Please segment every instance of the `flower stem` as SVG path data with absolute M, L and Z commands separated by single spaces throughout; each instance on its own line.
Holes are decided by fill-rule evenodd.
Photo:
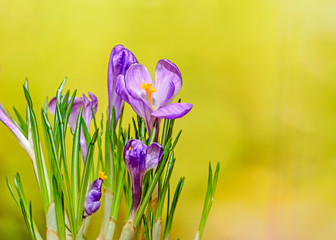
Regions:
M 129 240 L 133 239 L 135 232 L 135 226 L 134 228 L 132 221 L 131 223 L 130 221 L 126 223 L 123 228 L 121 233 L 120 238 L 119 240 Z
M 101 240 L 106 239 L 105 236 L 106 236 L 109 223 L 109 220 L 111 211 L 113 195 L 112 196 L 112 191 L 104 186 L 104 210 L 102 222 L 100 232 L 98 237 L 97 240 Z
M 105 237 L 102 239 L 107 240 L 112 240 L 114 235 L 115 227 L 115 222 L 113 218 L 114 217 L 110 217 L 107 228 L 105 233 Z
M 153 230 L 153 234 L 152 239 L 155 240 L 160 240 L 161 230 L 162 223 L 162 219 L 161 217 L 157 219 L 154 225 Z

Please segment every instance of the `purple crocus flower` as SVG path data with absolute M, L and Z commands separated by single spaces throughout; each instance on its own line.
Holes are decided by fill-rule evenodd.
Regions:
M 182 117 L 188 113 L 192 109 L 192 104 L 186 103 L 171 103 L 182 87 L 182 79 L 181 74 L 177 66 L 168 60 L 164 59 L 160 59 L 156 67 L 154 84 L 147 67 L 137 63 L 131 66 L 126 73 L 125 77 L 121 75 L 118 76 L 116 90 L 123 100 L 130 104 L 135 112 L 144 119 L 148 133 L 150 134 L 156 118 L 170 119 L 174 119 Z
M 105 174 L 105 172 L 99 172 L 99 178 L 94 181 L 90 186 L 88 190 L 88 192 L 85 199 L 84 207 L 83 218 L 84 218 L 91 215 L 96 212 L 97 212 L 100 207 L 101 189 L 103 182 L 103 180 L 107 179 L 107 177 Z
M 92 111 L 91 106 L 96 114 L 97 111 L 98 101 L 96 96 L 93 94 L 89 92 L 88 94 L 91 100 L 91 101 L 83 94 L 81 98 L 75 98 L 72 107 L 71 112 L 69 118 L 68 125 L 71 129 L 74 132 L 76 128 L 76 124 L 79 112 L 81 108 L 82 107 L 83 107 L 83 111 L 82 116 L 86 125 L 86 126 L 89 130 L 91 122 L 93 116 L 92 115 Z M 86 141 L 83 130 L 82 129 L 80 139 L 80 143 L 83 161 L 85 162 L 87 153 L 87 146 Z M 49 109 L 52 114 L 55 114 L 56 104 L 56 97 L 55 97 L 50 101 L 49 105 Z M 62 99 L 64 98 L 62 95 Z
M 108 85 L 109 107 L 109 121 L 111 126 L 112 111 L 112 107 L 114 106 L 116 115 L 116 124 L 121 113 L 124 102 L 121 97 L 117 94 L 115 90 L 116 84 L 116 80 L 118 75 L 124 75 L 128 69 L 133 63 L 137 63 L 137 59 L 135 57 L 132 52 L 127 49 L 122 45 L 117 45 L 112 49 L 109 62 L 108 69 Z
M 30 129 L 29 128 L 28 134 L 28 138 L 23 134 L 19 127 L 14 124 L 5 111 L 2 105 L 0 103 L 0 121 L 4 123 L 12 132 L 18 140 L 20 145 L 23 147 L 28 154 L 32 161 L 36 175 L 37 177 L 37 169 L 34 151 L 33 143 L 30 131 Z
M 142 191 L 142 185 L 144 174 L 148 171 L 156 167 L 159 163 L 161 159 L 163 153 L 163 149 L 161 145 L 157 143 L 153 143 L 148 147 L 140 141 L 135 139 L 130 139 L 126 144 L 123 153 L 125 164 L 129 172 L 132 182 L 132 199 L 133 197 L 132 207 L 129 219 L 133 221 L 137 210 L 140 203 Z

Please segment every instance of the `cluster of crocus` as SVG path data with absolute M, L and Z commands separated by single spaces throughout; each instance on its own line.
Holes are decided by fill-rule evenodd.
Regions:
M 88 92 L 89 98 L 84 94 L 77 98 L 75 90 L 71 96 L 69 90 L 63 94 L 65 79 L 57 90 L 56 96 L 46 103 L 42 111 L 42 126 L 46 149 L 42 149 L 40 133 L 27 83 L 23 86 L 27 104 L 26 120 L 14 109 L 18 121 L 3 109 L 0 103 L 0 119 L 14 134 L 31 159 L 39 186 L 41 198 L 46 215 L 47 239 L 82 239 L 86 237 L 92 214 L 100 209 L 102 195 L 104 198 L 103 216 L 100 233 L 97 239 L 112 240 L 116 224 L 124 224 L 125 219 L 118 221 L 119 209 L 123 198 L 127 208 L 127 219 L 119 239 L 134 239 L 135 235 L 140 239 L 168 239 L 176 206 L 184 183 L 184 178 L 179 179 L 173 198 L 170 202 L 171 178 L 175 162 L 174 150 L 181 134 L 174 135 L 174 120 L 184 116 L 193 108 L 191 103 L 172 102 L 183 86 L 181 73 L 175 64 L 165 59 L 159 60 L 155 72 L 155 80 L 153 81 L 146 67 L 139 63 L 133 53 L 121 45 L 117 45 L 113 49 L 110 56 L 107 81 L 109 102 L 105 124 L 102 116 L 99 123 L 96 117 L 98 101 L 94 94 Z M 14 177 L 16 194 L 7 179 L 8 188 L 23 213 L 28 230 L 32 239 L 43 239 L 32 215 L 32 206 L 28 205 L 19 174 Z M 219 164 L 213 176 L 210 164 L 208 187 L 201 222 L 195 239 L 201 239 L 206 220 L 212 203 L 219 171 Z M 128 103 L 136 114 L 131 123 L 123 127 L 122 123 L 124 102 Z M 73 138 L 70 158 L 66 141 L 68 126 Z M 48 112 L 54 115 L 54 124 L 49 120 Z M 163 206 L 167 198 L 168 211 L 164 213 Z M 94 133 L 90 135 L 91 122 L 94 122 Z M 43 150 L 47 151 L 48 161 L 45 161 Z M 98 150 L 95 155 L 95 145 Z M 79 160 L 81 154 L 83 161 Z

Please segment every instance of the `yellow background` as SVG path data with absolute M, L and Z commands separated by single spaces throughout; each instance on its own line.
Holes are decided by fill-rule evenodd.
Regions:
M 21 84 L 28 78 L 37 116 L 46 96 L 53 97 L 58 86 L 64 77 L 68 76 L 67 89 L 78 89 L 78 93 L 91 91 L 98 96 L 99 102 L 98 112 L 105 113 L 107 105 L 107 65 L 110 52 L 114 45 L 121 44 L 133 51 L 140 62 L 148 67 L 152 75 L 158 59 L 167 58 L 179 67 L 183 75 L 184 85 L 179 95 L 183 101 L 193 103 L 194 107 L 187 116 L 177 121 L 175 131 L 182 127 L 183 133 L 176 151 L 177 160 L 172 178 L 175 185 L 179 176 L 187 176 L 172 228 L 171 239 L 193 239 L 200 220 L 206 185 L 208 161 L 221 163 L 221 171 L 214 202 L 204 233 L 204 239 L 253 240 L 295 240 L 336 239 L 336 233 L 336 2 L 331 0 L 202 0 L 184 1 L 180 0 L 66 1 L 0 0 L 0 101 L 7 110 L 14 105 L 23 113 L 26 106 Z M 20 172 L 27 198 L 32 200 L 34 216 L 41 231 L 44 232 L 44 217 L 30 160 L 9 130 L 1 123 L 0 133 L 0 239 L 26 239 L 28 235 L 21 212 L 11 197 L 5 183 L 6 175 L 11 181 L 16 171 Z M 97 234 L 100 217 L 95 217 L 90 232 L 90 240 Z M 127 105 L 128 117 L 132 113 Z

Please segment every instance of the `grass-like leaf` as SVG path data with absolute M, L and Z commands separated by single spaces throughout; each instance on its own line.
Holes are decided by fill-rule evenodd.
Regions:
M 33 240 L 36 240 L 36 237 L 32 229 L 31 223 L 30 222 L 30 218 L 27 212 L 23 202 L 21 198 L 20 200 L 20 204 L 21 208 L 28 231 L 30 235 Z
M 212 174 L 212 170 L 210 162 L 209 165 L 209 172 L 207 189 L 204 203 L 201 220 L 200 223 L 198 233 L 199 231 L 199 239 L 201 239 L 208 216 L 211 209 L 212 204 L 214 199 L 214 196 L 218 179 L 220 167 L 220 165 L 218 161 L 216 168 L 214 176 Z
M 58 232 L 59 238 L 60 240 L 64 240 L 66 239 L 65 226 L 64 206 L 63 201 L 63 194 L 58 187 L 57 181 L 55 175 L 53 175 L 52 182 L 53 188 L 53 192 L 55 204 L 56 217 L 57 223 Z
M 23 87 L 26 99 L 29 106 L 30 114 L 30 120 L 34 150 L 36 163 L 38 172 L 38 176 L 40 185 L 41 198 L 44 208 L 45 212 L 46 211 L 49 205 L 50 201 L 49 202 L 50 196 L 49 184 L 48 173 L 44 170 L 46 170 L 44 161 L 42 155 L 40 142 L 38 130 L 36 117 L 34 111 L 33 112 L 33 107 L 30 95 L 28 90 L 25 85 Z
M 67 106 L 66 111 L 64 118 L 64 124 L 63 128 L 64 128 L 63 130 L 66 135 L 66 130 L 69 119 L 70 114 L 72 109 L 73 103 L 76 96 L 77 90 L 75 90 Z
M 69 209 L 68 209 L 70 225 L 74 228 L 75 222 L 74 209 L 72 201 L 70 201 L 71 191 L 69 178 L 67 172 L 65 172 L 64 180 L 63 177 L 61 170 L 60 162 L 58 161 L 58 157 L 52 129 L 46 114 L 43 110 L 42 116 L 43 114 L 43 119 L 45 126 L 46 124 L 50 144 L 53 158 L 52 159 L 52 165 L 53 165 L 52 169 L 54 170 L 53 174 L 54 174 L 58 183 L 60 184 L 61 190 L 64 194 L 68 190 L 68 194 L 65 194 L 64 195 L 66 204 Z M 65 182 L 63 182 L 66 181 L 66 185 Z M 65 187 L 67 186 L 68 188 Z
M 94 145 L 96 141 L 98 135 L 98 131 L 96 131 L 93 135 L 92 139 L 88 147 L 88 151 L 86 160 L 84 165 L 84 169 L 81 182 L 80 190 L 79 199 L 77 207 L 78 210 L 76 219 L 77 225 L 78 228 L 81 225 L 84 207 L 84 203 L 89 182 L 88 182 L 93 162 L 93 159 Z
M 152 131 L 148 141 L 148 146 L 151 145 L 154 141 L 156 136 L 157 128 L 158 120 L 156 119 L 154 123 Z
M 19 201 L 15 195 L 11 186 L 9 183 L 7 176 L 6 179 L 7 186 L 13 198 L 18 206 L 20 206 L 20 205 Z
M 160 190 L 160 194 L 158 200 L 156 216 L 157 219 L 161 217 L 162 215 L 163 208 L 165 196 L 168 188 L 170 179 L 174 165 L 175 161 L 174 154 L 174 152 L 172 152 L 169 158 L 168 163 L 167 169 L 163 185 L 162 189 Z
M 82 116 L 83 108 L 82 106 L 79 112 L 76 124 L 76 128 L 75 133 L 73 137 L 72 159 L 71 164 L 72 162 L 71 170 L 72 176 L 71 174 L 72 184 L 72 190 L 73 206 L 75 207 L 74 211 L 76 217 L 77 215 L 78 205 L 77 201 L 78 201 L 79 181 L 80 177 L 79 176 L 79 167 L 80 161 L 79 163 L 80 137 L 81 133 L 82 121 L 81 122 Z
M 13 107 L 13 109 L 16 115 L 18 120 L 19 120 L 21 128 L 22 129 L 25 136 L 27 137 L 28 135 L 28 126 L 25 120 L 24 121 L 22 117 L 15 107 Z
M 171 209 L 168 215 L 168 217 L 165 228 L 164 233 L 164 239 L 166 239 L 170 232 L 172 224 L 173 218 L 177 203 L 183 187 L 185 177 L 184 179 L 184 177 L 179 180 L 179 181 L 176 188 L 173 200 L 171 207 Z

